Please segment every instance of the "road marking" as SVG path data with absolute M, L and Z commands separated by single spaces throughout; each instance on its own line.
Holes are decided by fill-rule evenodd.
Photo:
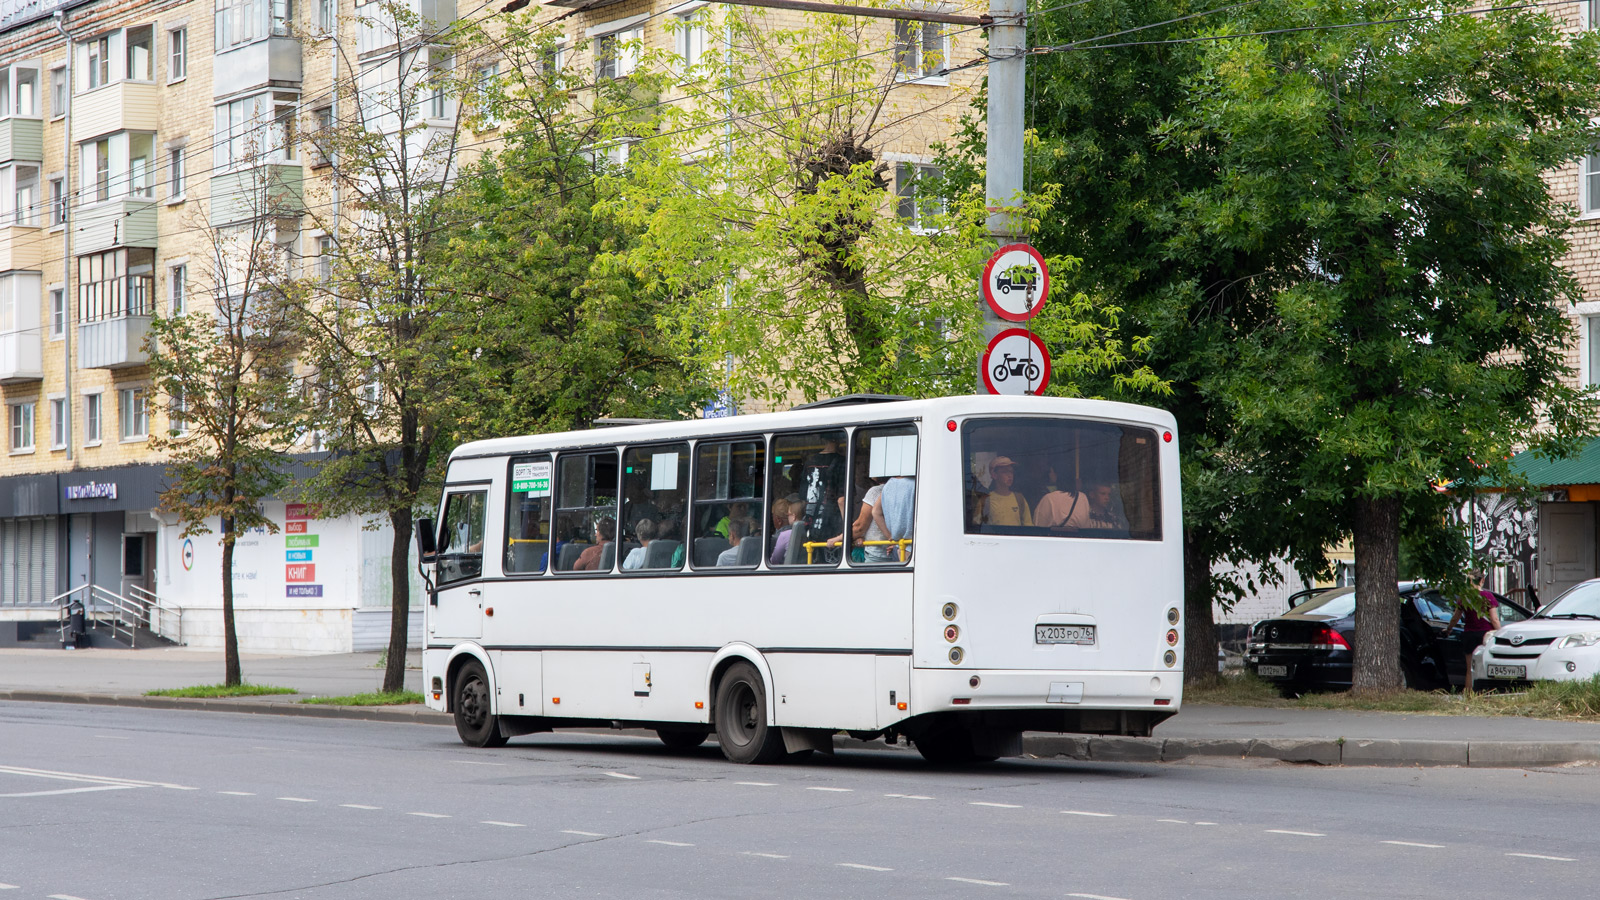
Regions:
M 346 804 L 340 804 L 340 807 L 364 810 L 380 810 L 381 807 L 359 804 L 348 803 Z
M 1322 833 L 1317 833 L 1291 830 L 1269 829 L 1265 833 L 1271 833 L 1296 836 L 1300 836 L 1321 837 L 1326 835 Z
M 318 802 L 315 799 L 295 797 L 286 796 L 274 798 L 281 801 L 303 803 L 311 803 Z
M 577 830 L 562 830 L 561 833 L 571 834 L 573 835 L 595 837 L 600 837 L 607 836 L 603 834 Z
M 676 847 L 694 847 L 692 843 L 679 842 L 656 839 L 651 839 L 646 841 L 648 843 Z
M 526 827 L 522 824 L 502 821 L 490 820 L 484 820 L 480 824 L 495 826 L 516 828 L 521 827 Z
M 53 895 L 48 895 L 49 900 L 82 900 L 84 899 L 72 895 L 57 894 Z
M 1214 826 L 1218 824 L 1218 823 L 1206 821 L 1198 821 L 1194 823 L 1197 826 Z
M 1112 814 L 1096 812 L 1073 810 L 1062 810 L 1062 814 L 1082 816 L 1093 817 L 1116 817 Z
M 498 762 L 492 762 L 472 760 L 452 760 L 450 761 L 457 764 L 487 766 L 506 766 L 506 763 Z
M 439 814 L 424 812 L 410 812 L 406 815 L 438 819 L 447 818 L 453 817 L 446 814 Z
M 986 886 L 1009 886 L 1009 883 L 985 880 L 953 876 L 944 879 L 947 880 Z
M 129 740 L 130 738 L 126 736 L 114 735 L 106 735 L 103 734 L 99 735 L 95 735 L 93 736 L 100 739 L 119 740 Z
M 606 772 L 605 774 L 611 777 L 628 780 L 641 780 L 641 776 L 627 774 L 615 772 Z
M 1161 823 L 1184 824 L 1188 824 L 1185 820 L 1165 819 L 1158 819 L 1157 821 Z
M 20 886 L 10 884 L 0 883 L 0 890 L 20 889 Z
M 109 785 L 124 787 L 160 787 L 184 790 L 193 790 L 194 788 L 173 784 L 105 776 L 21 767 L 0 765 L 0 774 L 10 774 L 59 780 L 73 781 L 92 784 Z
M 1510 852 L 1505 855 L 1509 856 L 1552 861 L 1572 862 L 1577 859 L 1536 854 Z
M 217 791 L 216 793 L 223 795 L 236 796 L 256 796 L 256 794 L 251 792 L 233 791 Z
M 1011 809 L 1022 808 L 1021 805 L 994 802 L 978 801 L 972 801 L 968 805 L 997 808 Z
M 1124 898 L 1120 898 L 1087 893 L 1068 893 L 1066 897 L 1080 898 L 1083 900 L 1124 900 Z
M 812 791 L 833 792 L 853 792 L 853 789 L 839 787 L 813 786 L 805 789 Z
M 893 793 L 883 795 L 888 798 L 904 799 L 922 801 L 930 801 L 934 799 L 930 796 L 918 795 L 912 795 Z
M 70 794 L 133 789 L 137 789 L 138 785 L 102 785 L 93 787 L 71 788 L 44 791 L 22 792 L 0 794 L 0 797 L 10 798 L 63 795 Z
M 1445 848 L 1445 845 L 1392 840 L 1387 840 L 1380 842 L 1386 844 L 1400 846 L 1420 848 L 1439 849 Z
M 740 786 L 758 786 L 765 787 L 776 786 L 776 783 L 771 783 L 748 781 L 740 781 L 733 784 Z
M 862 870 L 880 872 L 892 872 L 893 868 L 846 862 L 835 864 L 838 866 Z
M 785 855 L 761 852 L 746 851 L 742 854 L 758 857 L 774 859 L 785 859 L 790 858 Z

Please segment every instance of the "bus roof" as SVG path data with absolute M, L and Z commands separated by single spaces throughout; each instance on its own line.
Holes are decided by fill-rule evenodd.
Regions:
M 995 395 L 966 395 L 915 400 L 838 405 L 771 413 L 673 421 L 481 440 L 462 444 L 451 453 L 450 460 L 553 450 L 597 444 L 639 444 L 727 435 L 750 434 L 837 425 L 852 425 L 899 420 L 978 415 L 1054 415 L 1141 423 L 1176 431 L 1176 420 L 1166 410 L 1122 402 L 1069 398 L 1012 397 Z

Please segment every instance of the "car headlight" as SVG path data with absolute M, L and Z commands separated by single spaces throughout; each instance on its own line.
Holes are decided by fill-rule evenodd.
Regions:
M 1590 647 L 1600 643 L 1600 632 L 1589 632 L 1570 634 L 1557 641 L 1556 648 L 1563 648 Z

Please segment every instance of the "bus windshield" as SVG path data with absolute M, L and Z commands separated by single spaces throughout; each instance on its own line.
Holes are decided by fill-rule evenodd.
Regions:
M 966 533 L 975 533 L 1161 541 L 1158 436 L 1151 428 L 1059 418 L 970 419 L 963 427 Z

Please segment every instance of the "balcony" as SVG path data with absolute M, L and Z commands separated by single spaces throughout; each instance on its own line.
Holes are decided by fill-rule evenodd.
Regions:
M 158 93 L 156 84 L 124 81 L 110 84 L 77 95 L 73 98 L 72 139 L 74 143 L 121 131 L 139 131 L 152 132 L 157 130 Z
M 34 328 L 26 331 L 0 333 L 0 384 L 9 385 L 42 380 L 42 336 L 39 329 Z
M 14 384 L 42 380 L 41 275 L 37 272 L 9 272 L 0 276 L 0 384 Z
M 145 365 L 149 359 L 143 345 L 151 323 L 151 316 L 130 314 L 79 324 L 78 331 L 79 366 L 86 369 L 118 369 Z
M 155 203 L 150 200 L 125 198 L 81 207 L 76 211 L 78 230 L 73 246 L 74 253 L 87 254 L 119 247 L 156 247 L 157 221 Z
M 0 272 L 15 270 L 40 270 L 46 249 L 59 247 L 60 241 L 42 241 L 39 228 L 0 224 Z
M 294 37 L 274 36 L 217 53 L 213 65 L 213 94 L 215 98 L 227 97 L 256 88 L 273 87 L 298 87 L 303 80 L 301 43 Z
M 303 185 L 304 173 L 302 164 L 294 162 L 272 162 L 241 170 L 213 176 L 210 181 L 210 222 L 213 226 L 244 221 L 263 216 L 297 216 L 304 211 Z
M 39 118 L 16 117 L 0 118 L 0 163 L 18 160 L 38 162 L 42 160 L 42 122 Z

